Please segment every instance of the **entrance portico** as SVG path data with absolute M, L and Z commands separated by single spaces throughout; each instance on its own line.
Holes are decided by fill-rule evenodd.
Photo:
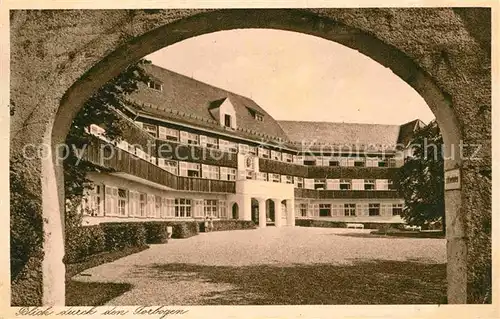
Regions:
M 229 201 L 238 203 L 240 210 L 239 219 L 246 220 L 253 220 L 257 223 L 258 218 L 258 225 L 261 229 L 267 226 L 268 218 L 271 219 L 276 227 L 287 226 L 295 226 L 294 199 L 294 184 L 275 183 L 266 181 L 252 180 L 241 180 L 236 182 L 236 194 L 232 195 Z

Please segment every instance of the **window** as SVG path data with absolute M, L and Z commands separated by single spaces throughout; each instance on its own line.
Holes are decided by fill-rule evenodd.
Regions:
M 94 186 L 85 197 L 82 203 L 82 213 L 86 215 L 94 216 L 98 216 L 102 215 L 101 192 L 101 185 L 94 185 Z
M 135 191 L 130 191 L 128 192 L 129 200 L 129 216 L 136 217 L 134 216 L 139 216 L 139 193 Z
M 376 203 L 370 203 L 369 206 L 369 216 L 379 216 L 380 214 L 380 204 Z
M 280 174 L 269 174 L 269 178 L 271 182 L 275 182 L 279 183 L 281 178 Z
M 327 217 L 331 216 L 331 204 L 319 204 L 319 216 L 322 217 Z
M 148 83 L 148 87 L 153 89 L 155 90 L 162 91 L 162 84 L 159 83 L 154 81 L 149 81 Z
M 175 217 L 191 217 L 191 201 L 190 199 L 176 198 L 175 201 Z
M 178 175 L 179 170 L 178 167 L 178 163 L 177 161 L 161 159 L 158 159 L 158 165 L 165 170 L 175 175 Z
M 218 139 L 214 137 L 211 137 L 200 135 L 200 145 L 205 147 L 212 148 L 218 148 Z
M 367 179 L 369 180 L 364 180 L 364 189 L 367 190 L 375 190 L 375 180 L 371 179 Z
M 330 160 L 329 162 L 329 166 L 334 167 L 336 167 L 340 165 L 340 161 L 338 160 Z
M 365 166 L 368 167 L 377 167 L 378 165 L 378 161 L 379 159 L 375 157 L 367 157 L 365 160 Z
M 307 205 L 308 207 L 307 203 L 300 203 L 300 204 L 299 208 L 301 217 L 307 217 Z
M 220 167 L 220 179 L 223 180 L 227 180 L 232 181 L 236 180 L 236 169 L 227 167 Z
M 314 182 L 314 189 L 318 190 L 322 190 L 326 189 L 326 180 L 324 179 L 315 179 Z
M 180 172 L 180 176 L 195 177 L 199 177 L 200 175 L 200 164 L 196 163 L 184 162 L 179 162 Z
M 258 150 L 258 156 L 264 158 L 270 158 L 270 150 L 268 149 L 264 149 L 266 148 L 259 147 Z
M 282 183 L 291 184 L 293 184 L 293 177 L 291 176 L 286 175 L 282 175 L 281 177 L 282 179 Z
M 159 126 L 158 137 L 161 139 L 172 141 L 179 141 L 179 130 L 168 128 L 161 126 Z
M 393 216 L 400 215 L 402 214 L 403 210 L 403 204 L 392 204 L 392 214 Z
M 232 127 L 232 120 L 231 115 L 228 114 L 224 114 L 224 126 L 228 127 Z
M 379 161 L 378 163 L 378 167 L 387 167 L 388 165 L 389 164 L 385 161 Z
M 127 212 L 128 202 L 127 190 L 123 189 L 118 189 L 118 215 L 121 216 L 127 216 L 128 210 Z
M 155 198 L 155 204 L 154 217 L 159 218 L 161 217 L 162 203 L 162 199 L 161 197 L 156 195 Z
M 257 149 L 256 147 L 244 144 L 238 144 L 238 148 L 240 153 L 243 154 L 248 154 L 257 155 Z
M 394 189 L 394 185 L 392 180 L 388 180 L 388 188 L 389 190 Z
M 147 211 L 147 195 L 144 193 L 140 193 L 139 196 L 139 216 L 144 217 L 148 216 L 147 215 L 146 213 Z
M 199 143 L 199 136 L 196 134 L 183 131 L 180 131 L 180 142 L 185 144 L 198 145 Z
M 358 159 L 354 161 L 354 166 L 357 167 L 365 167 L 365 161 L 361 159 Z
M 263 121 L 263 115 L 259 114 L 260 113 L 255 113 L 255 119 L 259 121 Z
M 356 216 L 356 204 L 352 203 L 344 204 L 344 215 L 347 216 Z
M 351 188 L 351 180 L 343 179 L 341 179 L 340 182 L 340 190 L 350 190 Z
M 157 127 L 156 125 L 146 124 L 148 123 L 143 123 L 143 129 L 151 135 L 155 137 L 156 139 L 157 135 Z
M 162 214 L 161 217 L 163 218 L 174 217 L 175 215 L 175 210 L 174 199 L 172 198 L 163 198 Z
M 228 218 L 227 211 L 226 201 L 222 200 L 220 200 L 218 201 L 219 217 L 222 218 Z
M 314 156 L 305 156 L 303 160 L 303 165 L 312 166 L 318 165 L 317 164 L 317 158 Z
M 376 182 L 376 190 L 386 190 L 390 189 L 388 187 L 389 183 L 387 179 L 377 179 Z
M 284 162 L 292 163 L 293 162 L 293 158 L 292 154 L 282 153 L 282 158 Z
M 304 186 L 304 179 L 301 177 L 294 177 L 294 183 L 296 188 L 303 188 Z
M 271 159 L 281 161 L 281 154 L 280 152 L 271 150 Z
M 204 200 L 204 216 L 209 217 L 218 217 L 218 213 L 217 215 L 218 210 L 217 203 L 219 201 L 215 200 Z
M 267 181 L 268 179 L 268 173 L 264 172 L 258 172 L 257 175 L 257 179 L 263 181 Z
M 202 176 L 203 178 L 212 179 L 219 179 L 219 168 L 218 166 L 206 165 L 203 164 L 202 167 Z
M 117 212 L 118 202 L 117 204 L 118 196 L 118 191 L 117 187 L 105 186 L 105 214 L 111 216 L 116 216 Z
M 293 155 L 293 163 L 301 165 L 304 165 L 303 160 L 304 162 L 304 160 L 303 156 Z
M 221 139 L 219 139 L 219 148 L 222 150 L 234 153 L 237 153 L 238 148 L 238 144 L 233 142 Z
M 147 216 L 150 217 L 155 217 L 155 195 L 149 194 L 147 196 Z
M 348 166 L 348 158 L 346 157 L 342 157 L 338 160 L 340 161 L 340 166 Z

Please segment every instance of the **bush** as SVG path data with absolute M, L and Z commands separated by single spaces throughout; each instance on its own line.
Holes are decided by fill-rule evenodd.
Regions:
M 295 224 L 297 225 L 295 226 L 308 227 L 315 227 L 334 228 L 346 228 L 346 223 L 344 222 L 328 221 L 317 220 L 307 219 L 296 219 Z
M 93 226 L 87 226 L 73 227 L 66 232 L 65 249 L 65 255 L 64 259 L 65 263 L 73 263 L 81 261 L 87 257 L 105 251 L 105 234 L 102 227 L 98 224 Z
M 105 239 L 105 251 L 115 251 L 120 250 L 126 247 L 140 247 L 146 245 L 146 231 L 143 223 L 134 223 L 104 223 L 100 224 L 100 225 L 104 231 Z
M 237 220 L 217 220 L 213 221 L 213 230 L 211 231 L 225 231 L 232 230 L 251 229 L 255 229 L 256 227 L 255 223 L 253 221 Z M 203 222 L 199 222 L 200 231 L 205 232 L 204 221 Z
M 144 225 L 146 233 L 146 243 L 149 244 L 159 244 L 168 242 L 168 238 L 167 229 L 168 225 L 164 222 L 145 222 Z
M 163 222 L 167 226 L 172 226 L 173 228 L 172 232 L 173 230 L 172 238 L 178 238 L 176 239 L 184 238 L 188 238 L 199 234 L 199 226 L 198 222 L 194 221 L 180 221 L 178 222 Z

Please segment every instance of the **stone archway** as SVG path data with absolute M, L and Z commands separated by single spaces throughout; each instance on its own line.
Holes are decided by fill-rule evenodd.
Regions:
M 62 215 L 64 204 L 62 166 L 57 157 L 57 144 L 63 143 L 72 119 L 86 99 L 97 89 L 131 63 L 152 52 L 185 39 L 207 33 L 238 28 L 268 28 L 295 31 L 324 38 L 357 50 L 389 68 L 422 96 L 436 116 L 447 146 L 456 145 L 445 163 L 446 169 L 460 168 L 463 189 L 446 191 L 448 261 L 448 299 L 450 303 L 481 302 L 492 286 L 488 281 L 491 264 L 491 233 L 484 230 L 491 224 L 491 95 L 490 42 L 477 29 L 490 29 L 488 10 L 428 9 L 317 9 L 189 10 L 12 11 L 11 16 L 11 97 L 16 106 L 11 126 L 11 158 L 19 157 L 27 145 L 46 145 L 46 156 L 22 164 L 32 182 L 31 190 L 41 203 L 44 220 L 44 251 L 47 258 L 35 262 L 44 279 L 33 283 L 42 294 L 33 298 L 37 303 L 60 304 L 64 302 L 63 228 Z M 466 148 L 462 157 L 458 145 L 482 145 L 479 154 L 474 146 Z M 472 154 L 480 160 L 471 159 Z

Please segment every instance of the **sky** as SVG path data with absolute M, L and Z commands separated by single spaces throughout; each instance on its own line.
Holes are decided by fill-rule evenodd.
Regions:
M 207 34 L 182 41 L 155 52 L 145 58 L 157 65 L 191 77 L 195 79 L 251 98 L 277 120 L 291 120 L 391 124 L 402 124 L 418 118 L 427 123 L 435 117 L 423 99 L 415 90 L 385 67 L 365 55 L 337 43 L 312 36 L 293 32 L 263 29 L 240 29 Z

